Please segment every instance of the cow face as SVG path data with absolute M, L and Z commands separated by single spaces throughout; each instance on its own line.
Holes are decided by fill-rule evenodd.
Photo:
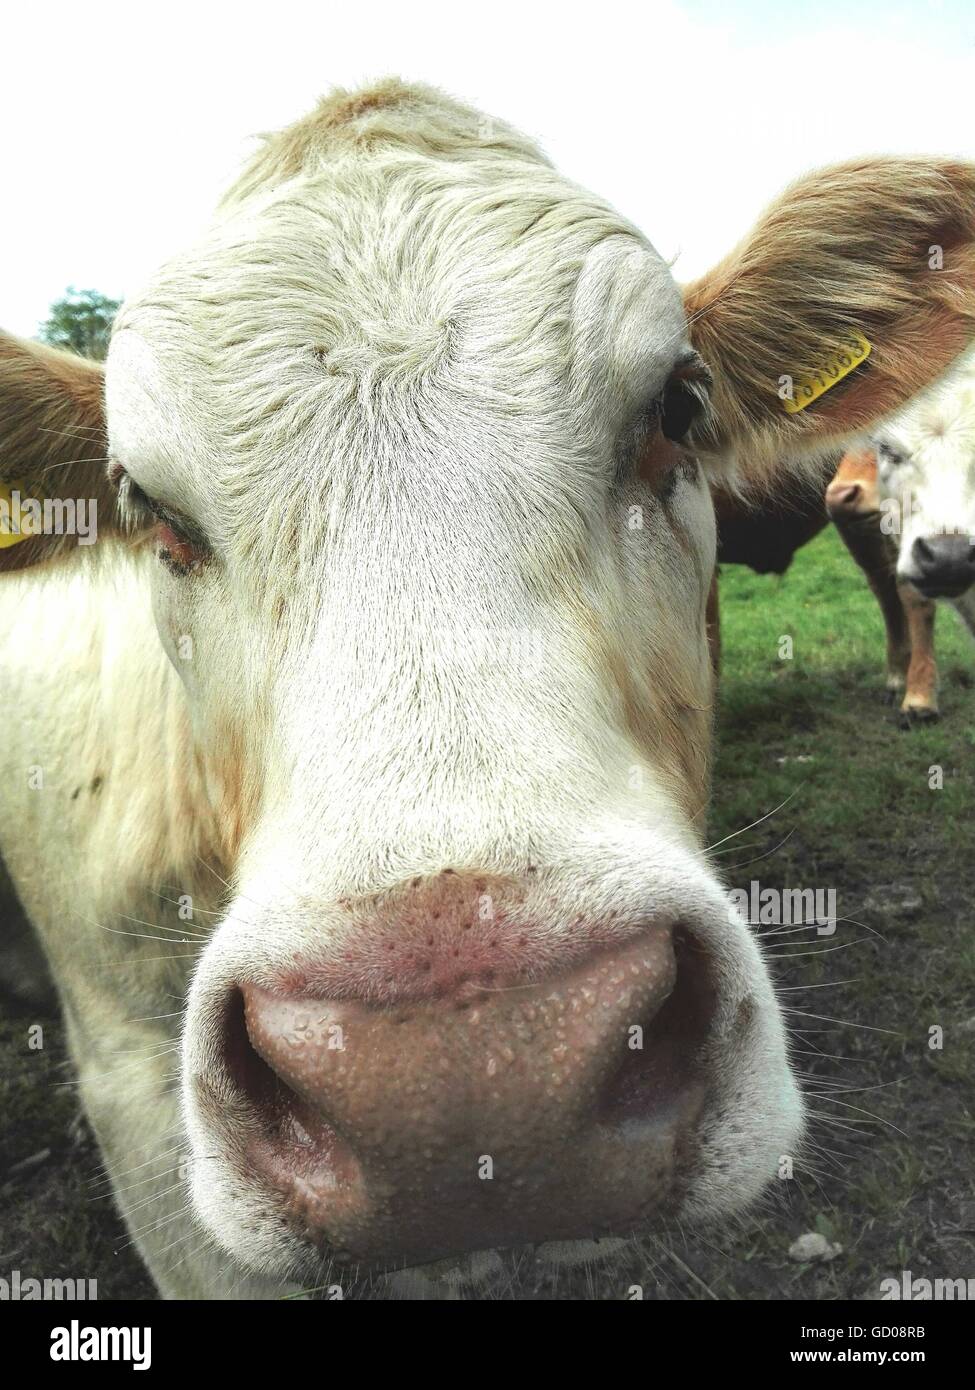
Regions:
M 761 1186 L 797 1138 L 800 1108 L 770 987 L 754 944 L 701 859 L 712 680 L 702 629 L 716 543 L 707 479 L 686 441 L 707 413 L 711 374 L 691 345 L 680 293 L 659 256 L 621 219 L 534 161 L 490 160 L 477 173 L 396 156 L 338 166 L 260 200 L 232 204 L 213 232 L 124 307 L 106 368 L 110 451 L 124 515 L 156 551 L 151 584 L 160 639 L 182 680 L 215 786 L 232 788 L 238 841 L 225 849 L 236 894 L 195 975 L 185 1038 L 185 1104 L 195 1151 L 217 1156 L 198 1168 L 195 1197 L 206 1224 L 245 1261 L 290 1269 L 308 1246 L 327 1245 L 360 1260 L 422 1260 L 470 1247 L 629 1229 L 661 1204 L 715 1212 Z
M 916 587 L 926 598 L 961 598 L 975 585 L 975 374 L 970 360 L 948 381 L 920 398 L 884 425 L 876 437 L 880 493 L 895 523 L 899 539 L 898 578 Z
M 281 1275 L 313 1270 L 322 1249 L 364 1262 L 414 1261 L 493 1244 L 637 1230 L 663 1215 L 716 1218 L 748 1204 L 797 1144 L 803 1121 L 779 1012 L 761 955 L 701 854 L 712 697 L 704 618 L 715 531 L 705 472 L 735 466 L 741 487 L 823 453 L 945 366 L 972 335 L 975 295 L 945 295 L 919 251 L 934 241 L 971 253 L 975 171 L 959 165 L 882 161 L 828 172 L 792 191 L 730 260 L 681 296 L 654 249 L 606 206 L 557 177 L 528 142 L 431 92 L 389 86 L 332 100 L 257 156 L 200 244 L 167 265 L 121 313 L 106 370 L 111 470 L 128 524 L 142 540 L 128 561 L 149 582 L 161 643 L 182 681 L 208 793 L 231 898 L 195 968 L 184 1030 L 182 1083 L 199 1219 L 241 1265 Z M 776 388 L 782 373 L 806 373 L 848 333 L 851 315 L 876 346 L 868 367 L 819 408 L 787 414 Z M 943 333 L 922 367 L 902 347 L 914 317 L 942 315 Z M 867 252 L 877 255 L 868 302 L 857 299 Z
M 841 522 L 876 517 L 880 509 L 880 494 L 878 484 L 878 469 L 876 455 L 870 449 L 854 449 L 844 454 L 832 479 L 826 488 L 825 499 L 827 512 L 834 521 Z

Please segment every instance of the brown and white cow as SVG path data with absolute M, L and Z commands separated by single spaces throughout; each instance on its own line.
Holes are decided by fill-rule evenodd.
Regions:
M 897 543 L 883 527 L 878 493 L 876 459 L 869 449 L 855 448 L 824 461 L 819 471 L 811 467 L 806 476 L 788 478 L 785 493 L 771 491 L 759 501 L 720 484 L 713 488 L 718 544 L 718 565 L 743 564 L 760 574 L 785 574 L 798 550 L 821 533 L 831 520 L 878 601 L 886 629 L 887 689 L 892 699 L 899 697 L 904 724 L 937 717 L 937 670 L 934 649 L 934 606 L 911 586 L 897 584 Z M 708 605 L 708 636 L 715 671 L 720 664 L 719 574 L 716 570 Z
M 897 577 L 906 592 L 915 593 L 930 604 L 942 599 L 955 608 L 971 633 L 975 636 L 975 355 L 968 353 L 948 378 L 920 396 L 883 424 L 873 437 L 877 467 L 878 505 L 897 557 Z
M 559 176 L 526 138 L 431 90 L 392 83 L 336 96 L 260 149 L 198 242 L 172 259 L 121 310 L 106 367 L 107 468 L 97 367 L 10 342 L 0 372 L 0 455 L 5 475 L 59 496 L 99 498 L 99 543 L 83 548 L 42 532 L 0 551 L 0 698 L 6 721 L 0 847 L 57 979 L 84 1099 L 132 1233 L 166 1296 L 255 1297 L 320 1276 L 322 1256 L 386 1267 L 510 1243 L 639 1231 L 662 1217 L 722 1220 L 748 1206 L 801 1141 L 802 1103 L 788 1063 L 785 1028 L 761 953 L 704 857 L 712 694 L 704 615 L 716 546 L 708 475 L 760 490 L 780 478 L 783 458 L 819 458 L 917 392 L 975 338 L 975 167 L 943 160 L 867 159 L 806 177 L 779 200 L 734 254 L 682 294 L 649 242 L 607 205 Z M 869 362 L 805 412 L 783 411 L 778 378 L 811 372 L 855 328 L 875 345 Z M 953 283 L 927 269 L 931 243 L 945 246 Z
M 876 455 L 872 449 L 859 447 L 846 452 L 825 494 L 826 507 L 854 558 L 862 568 L 884 616 L 887 640 L 887 687 L 892 699 L 902 692 L 900 708 L 906 722 L 938 718 L 938 675 L 934 644 L 935 604 L 912 585 L 898 581 L 898 542 L 883 524 Z

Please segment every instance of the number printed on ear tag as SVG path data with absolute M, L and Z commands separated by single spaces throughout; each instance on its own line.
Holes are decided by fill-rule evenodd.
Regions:
M 834 356 L 826 362 L 822 368 L 812 376 L 795 381 L 792 397 L 783 399 L 784 410 L 791 414 L 800 412 L 819 398 L 861 364 L 871 353 L 871 344 L 860 333 L 853 333 L 849 339 L 843 342 Z

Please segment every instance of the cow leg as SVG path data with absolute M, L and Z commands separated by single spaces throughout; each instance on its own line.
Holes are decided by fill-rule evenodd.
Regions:
M 934 646 L 934 631 L 936 608 L 934 601 L 922 597 L 909 584 L 898 588 L 906 615 L 910 638 L 911 655 L 907 674 L 906 689 L 901 710 L 912 718 L 931 719 L 938 717 L 938 677 Z
M 975 589 L 971 589 L 958 599 L 952 601 L 952 605 L 959 614 L 972 636 L 975 637 Z
M 891 695 L 904 689 L 907 684 L 911 657 L 911 635 L 907 616 L 896 579 L 896 554 L 885 535 L 880 531 L 877 519 L 870 517 L 836 521 L 836 527 L 849 552 L 864 574 L 880 606 L 886 628 L 887 662 L 886 686 Z
M 720 674 L 721 654 L 719 593 L 719 568 L 715 567 L 708 593 L 706 611 L 706 628 L 710 659 L 716 682 Z

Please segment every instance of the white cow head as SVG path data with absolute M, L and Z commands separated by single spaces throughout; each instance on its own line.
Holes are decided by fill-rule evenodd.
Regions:
M 184 1033 L 183 1088 L 199 1217 L 241 1264 L 281 1275 L 310 1267 L 319 1248 L 377 1261 L 417 1260 L 489 1244 L 637 1229 L 661 1215 L 720 1217 L 749 1203 L 799 1141 L 803 1110 L 787 1061 L 784 1029 L 762 957 L 702 855 L 712 699 L 704 613 L 716 548 L 706 468 L 752 485 L 827 452 L 943 371 L 973 336 L 973 168 L 937 161 L 869 160 L 810 177 L 786 194 L 734 255 L 683 295 L 646 239 L 602 202 L 558 176 L 526 139 L 432 92 L 392 84 L 337 97 L 261 149 L 199 243 L 170 262 L 121 311 L 106 371 L 111 471 L 127 526 L 147 541 L 126 562 L 150 580 L 161 643 L 182 680 L 221 842 L 215 853 L 234 894 L 195 969 Z M 874 344 L 870 361 L 805 412 L 785 411 L 781 382 L 812 373 L 856 329 Z M 967 289 L 948 292 L 925 259 L 936 239 L 958 259 Z M 935 343 L 916 354 L 911 333 L 919 320 L 941 325 Z
M 975 585 L 975 360 L 969 355 L 946 381 L 925 392 L 876 431 L 874 442 L 878 463 L 878 481 L 885 521 L 897 535 L 899 547 L 897 572 L 900 581 L 909 582 L 928 598 L 961 598 Z

